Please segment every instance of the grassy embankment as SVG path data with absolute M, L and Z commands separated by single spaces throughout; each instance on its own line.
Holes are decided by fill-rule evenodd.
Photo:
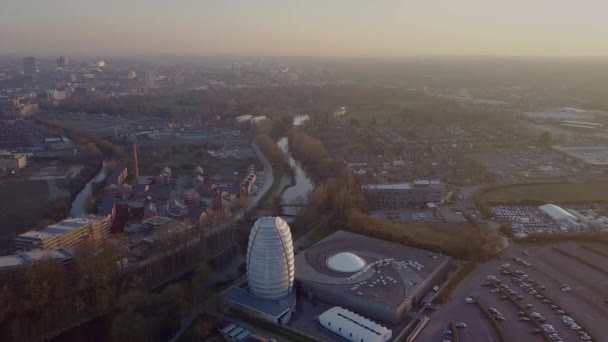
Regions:
M 589 203 L 608 202 L 608 182 L 588 182 L 584 183 L 552 183 L 520 184 L 496 187 L 483 190 L 478 193 L 475 198 L 478 205 L 507 204 L 527 204 L 566 203 Z
M 549 203 L 558 204 L 587 204 L 608 203 L 608 182 L 598 182 L 572 183 L 547 183 L 521 184 L 502 186 L 485 189 L 475 194 L 474 200 L 476 205 L 485 216 L 491 216 L 491 206 L 498 205 L 541 205 Z M 608 232 L 573 232 L 566 234 L 532 234 L 521 240 L 531 242 L 584 241 L 608 243 Z

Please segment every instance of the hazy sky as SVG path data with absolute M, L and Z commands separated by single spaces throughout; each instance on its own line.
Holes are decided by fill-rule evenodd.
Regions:
M 608 0 L 172 0 L 0 0 L 0 54 L 41 55 L 74 54 L 133 55 L 245 55 L 364 56 L 457 55 L 529 55 L 608 56 Z

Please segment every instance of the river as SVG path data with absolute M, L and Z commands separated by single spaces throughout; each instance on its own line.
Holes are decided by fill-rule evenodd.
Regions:
M 102 181 L 106 178 L 107 174 L 106 165 L 104 161 L 99 171 L 90 181 L 86 183 L 85 187 L 79 192 L 72 203 L 71 209 L 69 215 L 71 217 L 78 217 L 84 215 L 86 212 L 86 207 L 85 209 L 87 198 L 93 193 L 93 187 L 94 183 L 98 183 Z
M 298 214 L 299 207 L 290 207 L 290 205 L 306 205 L 308 201 L 308 197 L 310 193 L 314 188 L 314 184 L 302 167 L 290 154 L 289 149 L 289 142 L 287 137 L 283 137 L 276 143 L 279 147 L 288 158 L 290 164 L 294 171 L 294 184 L 284 191 L 281 198 L 282 210 L 282 214 L 288 216 L 294 216 Z M 297 115 L 293 121 L 293 126 L 300 126 L 309 119 L 309 115 Z

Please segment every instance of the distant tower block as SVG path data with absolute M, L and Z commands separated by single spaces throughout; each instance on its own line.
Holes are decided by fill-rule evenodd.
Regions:
M 133 142 L 133 147 L 132 145 L 133 152 L 132 150 L 133 154 L 134 170 L 135 180 L 139 179 L 139 170 L 138 161 L 137 146 L 136 142 Z

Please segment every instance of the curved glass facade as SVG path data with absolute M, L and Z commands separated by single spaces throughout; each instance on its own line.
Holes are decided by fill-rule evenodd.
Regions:
M 290 228 L 286 222 L 279 217 L 262 217 L 256 221 L 250 233 L 246 261 L 249 290 L 251 294 L 259 298 L 273 300 L 285 298 L 292 291 L 295 274 L 293 244 Z

